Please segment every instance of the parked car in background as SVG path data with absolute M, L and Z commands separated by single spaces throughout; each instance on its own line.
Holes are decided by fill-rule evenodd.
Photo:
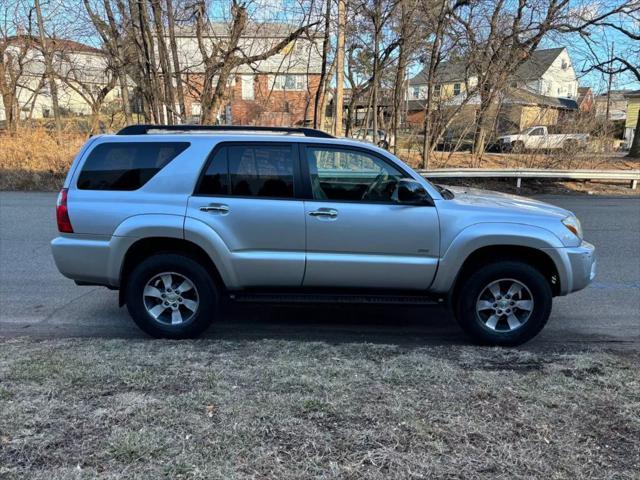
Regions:
M 384 130 L 378 129 L 377 142 L 374 142 L 374 129 L 358 129 L 353 133 L 352 138 L 363 140 L 374 143 L 381 148 L 387 149 L 394 144 L 395 140 L 394 136 L 390 133 Z
M 460 325 L 476 342 L 498 345 L 518 345 L 537 335 L 549 318 L 553 297 L 582 289 L 595 277 L 595 248 L 584 240 L 580 222 L 571 212 L 539 201 L 491 192 L 442 187 L 431 183 L 386 150 L 357 141 L 333 137 L 317 130 L 257 127 L 159 126 L 133 125 L 116 134 L 91 137 L 74 160 L 58 198 L 56 213 L 60 235 L 51 242 L 57 269 L 80 285 L 100 285 L 120 290 L 120 300 L 140 328 L 155 337 L 182 338 L 199 336 L 217 316 L 222 301 L 266 302 L 435 304 L 451 306 Z
M 522 131 L 516 134 L 500 136 L 497 140 L 498 141 L 502 151 L 511 151 L 516 153 L 528 150 L 552 150 L 563 149 L 567 151 L 575 151 L 586 147 L 589 139 L 589 134 L 581 133 L 560 133 L 556 126 L 533 126 Z
M 445 133 L 436 145 L 436 150 L 449 152 L 456 151 L 470 151 L 473 149 L 474 137 L 474 132 L 467 132 L 469 131 L 460 132 L 453 130 L 447 130 Z

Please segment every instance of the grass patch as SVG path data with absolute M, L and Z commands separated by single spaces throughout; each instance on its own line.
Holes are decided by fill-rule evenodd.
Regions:
M 633 478 L 640 469 L 640 378 L 637 359 L 599 352 L 563 354 L 457 346 L 414 348 L 364 344 L 330 344 L 264 340 L 252 342 L 199 341 L 51 340 L 3 339 L 0 351 L 0 478 L 72 478 L 327 478 Z
M 25 128 L 19 130 L 14 134 L 0 133 L 0 190 L 35 190 L 56 191 L 60 189 L 73 159 L 87 139 L 87 134 L 72 132 L 51 133 L 43 128 Z

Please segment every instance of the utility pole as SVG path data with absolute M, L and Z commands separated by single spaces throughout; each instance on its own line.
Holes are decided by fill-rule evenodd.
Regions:
M 345 43 L 346 17 L 346 0 L 338 0 L 338 28 L 336 54 L 336 86 L 334 106 L 334 132 L 335 136 L 339 137 L 343 136 L 343 124 L 344 90 L 344 65 Z

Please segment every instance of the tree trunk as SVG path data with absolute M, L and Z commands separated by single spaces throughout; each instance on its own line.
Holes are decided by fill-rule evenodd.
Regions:
M 481 87 L 480 92 L 480 106 L 476 120 L 476 125 L 474 137 L 473 152 L 473 161 L 475 167 L 479 167 L 486 144 L 487 126 L 488 119 L 490 119 L 491 112 L 490 111 L 493 103 L 494 97 L 493 93 L 485 93 Z
M 173 69 L 176 85 L 176 90 L 180 112 L 180 116 L 182 123 L 185 123 L 187 118 L 186 113 L 184 92 L 181 74 L 181 69 L 179 61 L 177 44 L 175 34 L 175 22 L 172 3 L 173 0 L 166 0 L 168 28 L 170 47 L 172 55 L 173 65 Z
M 346 0 L 338 0 L 338 28 L 336 52 L 336 67 L 337 71 L 336 80 L 336 89 L 334 103 L 334 134 L 339 137 L 343 136 L 343 125 L 344 91 L 344 65 L 345 43 L 346 17 Z
M 634 136 L 630 150 L 628 156 L 632 158 L 640 158 L 640 112 L 638 112 L 636 124 L 634 131 Z
M 126 73 L 123 68 L 118 71 L 118 75 L 121 94 L 126 125 L 133 123 L 131 106 L 127 82 L 127 78 Z
M 320 109 L 322 108 L 321 101 L 322 97 L 325 93 L 325 87 L 327 72 L 328 55 L 329 51 L 330 37 L 330 24 L 331 0 L 326 0 L 325 23 L 324 28 L 325 28 L 323 41 L 322 62 L 321 70 L 318 88 L 315 95 L 313 127 L 322 129 L 323 125 L 320 124 L 321 120 Z
M 163 78 L 164 94 L 164 103 L 166 106 L 166 123 L 172 125 L 174 122 L 174 114 L 175 104 L 173 92 L 173 85 L 171 64 L 169 61 L 164 31 L 162 13 L 162 9 L 160 4 L 160 0 L 150 0 L 156 33 L 156 40 L 158 47 L 158 55 Z
M 6 127 L 9 132 L 15 131 L 16 127 L 16 107 L 15 96 L 11 93 L 3 93 L 2 96 L 6 122 Z
M 372 93 L 371 98 L 373 113 L 373 119 L 372 126 L 373 132 L 372 139 L 373 143 L 377 145 L 378 141 L 378 91 L 380 79 L 379 78 L 379 62 L 380 48 L 379 43 L 381 28 L 380 24 L 382 23 L 381 15 L 381 0 L 375 0 L 375 4 L 374 19 L 373 23 L 374 27 L 374 36 L 373 40 L 374 44 L 373 74 Z
M 52 53 L 49 49 L 48 43 L 44 31 L 44 21 L 40 5 L 40 0 L 35 0 L 35 7 L 40 40 L 45 68 L 45 75 L 48 81 L 52 103 L 52 108 L 55 121 L 56 129 L 59 133 L 62 129 L 57 86 L 55 79 L 55 74 L 52 61 Z

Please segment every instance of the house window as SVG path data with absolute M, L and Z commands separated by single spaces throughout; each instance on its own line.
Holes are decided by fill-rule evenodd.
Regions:
M 271 88 L 274 90 L 289 90 L 287 91 L 296 90 L 300 91 L 307 89 L 307 79 L 306 75 L 288 74 L 281 74 L 279 75 L 275 75 L 271 77 Z
M 199 103 L 192 103 L 191 110 L 191 112 L 193 116 L 197 116 L 201 115 L 201 104 Z
M 441 93 L 441 85 L 435 85 L 434 87 L 433 94 L 435 98 L 439 98 Z
M 567 64 L 566 60 L 562 60 L 561 66 L 562 70 L 566 70 L 568 67 L 568 62 Z
M 453 93 L 455 97 L 461 93 L 461 84 L 459 83 L 454 83 L 453 89 Z
M 254 100 L 254 75 L 241 75 L 241 84 L 242 100 Z
M 420 97 L 420 90 L 421 90 L 420 86 L 416 86 L 412 87 L 412 93 L 411 98 L 414 99 L 419 99 Z

